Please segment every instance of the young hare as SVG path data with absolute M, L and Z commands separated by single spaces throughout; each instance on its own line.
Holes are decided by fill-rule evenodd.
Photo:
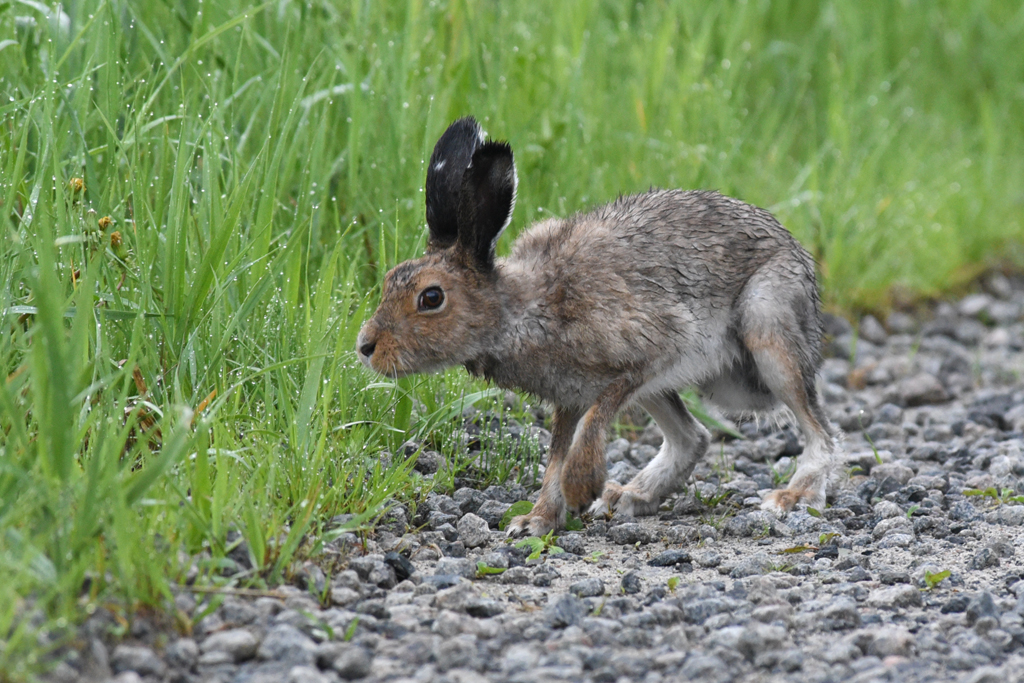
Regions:
M 833 432 L 815 390 L 821 331 L 814 261 L 769 212 L 713 192 L 660 190 L 624 197 L 586 214 L 542 221 L 520 235 L 507 259 L 495 259 L 496 242 L 512 216 L 518 180 L 509 144 L 486 140 L 478 123 L 469 116 L 453 123 L 439 139 L 429 161 L 426 182 L 426 212 L 429 234 L 426 256 L 400 264 L 386 275 L 380 307 L 360 331 L 356 348 L 364 365 L 391 377 L 460 365 L 502 387 L 523 390 L 553 403 L 551 448 L 541 491 L 532 512 L 511 520 L 510 534 L 540 535 L 564 525 L 567 509 L 642 515 L 655 513 L 662 498 L 682 487 L 709 444 L 709 432 L 688 412 L 677 391 L 692 386 L 724 410 L 749 414 L 788 405 L 799 422 L 807 443 L 789 487 L 769 493 L 761 507 L 782 515 L 800 501 L 820 509 L 839 469 Z M 658 455 L 626 485 L 606 481 L 605 436 L 617 412 L 636 401 L 654 417 L 665 437 Z

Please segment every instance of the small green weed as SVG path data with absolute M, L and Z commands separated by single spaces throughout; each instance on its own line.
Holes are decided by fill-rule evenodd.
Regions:
M 566 550 L 556 545 L 557 539 L 553 530 L 541 537 L 527 537 L 514 544 L 517 548 L 529 548 L 531 551 L 527 559 L 532 560 L 540 558 L 542 554 L 546 553 L 550 555 L 564 553 Z
M 935 572 L 925 571 L 924 578 L 927 588 L 927 590 L 933 590 L 944 580 L 950 577 L 951 573 L 949 570 L 941 570 L 943 571 Z
M 507 568 L 499 567 L 491 567 L 482 561 L 478 561 L 476 567 L 476 574 L 478 578 L 483 578 L 492 575 L 499 575 L 505 572 Z
M 981 497 L 988 500 L 995 506 L 1011 503 L 1017 503 L 1024 504 L 1024 495 L 1017 495 L 1013 489 L 1009 488 L 1004 488 L 1000 491 L 994 487 L 989 487 L 985 489 L 968 489 L 963 491 L 963 495 L 971 497 Z

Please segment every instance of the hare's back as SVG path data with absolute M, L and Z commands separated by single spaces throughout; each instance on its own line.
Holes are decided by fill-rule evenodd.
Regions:
M 787 230 L 766 210 L 714 192 L 702 191 L 660 190 L 622 197 L 591 212 L 561 220 L 555 219 L 537 224 L 518 239 L 511 258 L 541 271 L 573 274 L 577 283 L 594 278 L 602 281 L 609 271 L 615 272 L 629 290 L 651 290 L 684 299 L 733 299 L 753 274 L 772 258 L 783 258 L 813 282 L 813 261 Z

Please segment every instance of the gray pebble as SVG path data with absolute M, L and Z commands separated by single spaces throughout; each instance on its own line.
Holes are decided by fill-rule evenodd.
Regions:
M 623 594 L 628 595 L 634 595 L 640 593 L 642 589 L 642 582 L 639 574 L 636 570 L 632 570 L 623 575 L 620 583 L 620 587 Z
M 457 527 L 459 538 L 466 548 L 477 548 L 488 544 L 490 540 L 490 528 L 487 521 L 473 513 L 466 513 L 458 522 Z
M 584 603 L 577 596 L 569 594 L 562 594 L 548 603 L 543 610 L 544 620 L 547 625 L 552 628 L 563 628 L 578 625 L 586 615 L 588 611 Z
M 577 555 L 583 555 L 587 552 L 583 538 L 580 534 L 571 532 L 560 535 L 557 542 L 558 546 L 562 548 L 567 552 Z
M 135 646 L 122 644 L 115 647 L 110 657 L 110 666 L 116 674 L 126 671 L 132 671 L 142 676 L 149 676 L 162 677 L 166 671 L 167 667 L 151 648 L 143 646 Z
M 435 569 L 435 576 L 449 576 L 454 575 L 470 579 L 475 577 L 477 571 L 476 564 L 472 561 L 466 558 L 444 557 L 437 562 Z
M 492 529 L 498 529 L 501 519 L 511 506 L 511 503 L 493 499 L 487 501 L 480 505 L 475 514 L 487 522 L 488 526 Z
M 651 542 L 653 539 L 650 533 L 639 523 L 631 522 L 633 523 L 626 523 L 611 527 L 608 531 L 608 536 L 615 544 L 624 545 L 645 544 Z
M 605 587 L 603 581 L 597 577 L 592 577 L 573 583 L 569 588 L 570 593 L 580 598 L 593 597 L 604 595 L 605 591 Z
M 259 642 L 251 632 L 245 629 L 234 629 L 215 633 L 206 638 L 200 645 L 201 653 L 220 652 L 226 653 L 232 662 L 241 662 L 253 658 L 256 654 Z
M 285 662 L 292 665 L 307 664 L 311 665 L 315 663 L 315 642 L 304 633 L 293 626 L 286 624 L 279 624 L 271 628 L 261 642 L 256 654 L 260 660 L 270 660 L 278 662 Z

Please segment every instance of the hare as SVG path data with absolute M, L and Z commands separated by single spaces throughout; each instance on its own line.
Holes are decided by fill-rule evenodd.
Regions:
M 758 413 L 786 405 L 798 421 L 807 442 L 788 488 L 769 492 L 761 507 L 782 516 L 799 502 L 820 508 L 839 471 L 834 433 L 815 390 L 822 332 L 814 260 L 769 212 L 711 191 L 658 190 L 627 196 L 582 215 L 544 220 L 519 235 L 508 258 L 495 258 L 497 240 L 511 220 L 518 185 L 513 153 L 508 143 L 486 140 L 478 122 L 469 116 L 455 121 L 438 140 L 429 161 L 426 180 L 426 216 L 429 232 L 426 256 L 399 264 L 385 276 L 381 305 L 358 333 L 357 352 L 363 364 L 391 378 L 458 365 L 503 387 L 529 392 L 553 404 L 549 458 L 539 497 L 531 513 L 512 519 L 508 533 L 540 535 L 564 525 L 567 510 L 652 515 L 665 496 L 683 487 L 710 440 L 709 432 L 689 413 L 678 393 L 681 388 L 698 387 L 704 398 L 732 413 Z M 606 480 L 605 433 L 618 412 L 637 401 L 660 426 L 665 439 L 656 457 L 625 486 Z

